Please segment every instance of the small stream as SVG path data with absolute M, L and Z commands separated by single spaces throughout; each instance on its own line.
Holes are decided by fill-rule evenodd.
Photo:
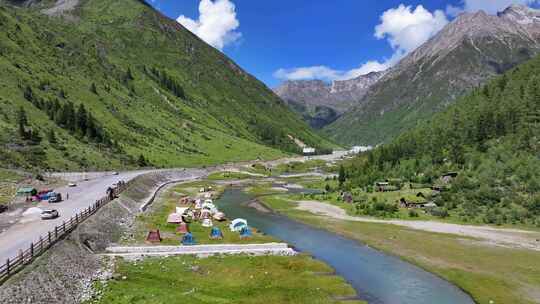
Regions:
M 303 224 L 281 215 L 260 212 L 243 204 L 254 198 L 239 189 L 231 189 L 226 191 L 218 201 L 221 210 L 225 212 L 229 218 L 245 218 L 251 226 L 292 245 L 298 250 L 312 254 L 316 258 L 325 262 L 336 270 L 337 274 L 343 277 L 355 288 L 361 299 L 371 304 L 470 304 L 475 303 L 467 294 L 448 282 L 407 262 L 373 249 L 359 242 L 348 239 L 327 231 Z

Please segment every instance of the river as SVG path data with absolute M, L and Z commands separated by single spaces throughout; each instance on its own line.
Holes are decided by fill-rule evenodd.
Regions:
M 295 221 L 285 216 L 261 212 L 242 204 L 254 198 L 239 189 L 228 189 L 217 202 L 220 208 L 231 218 L 245 218 L 251 226 L 292 245 L 299 251 L 307 252 L 334 268 L 338 274 L 347 280 L 357 292 L 361 299 L 371 304 L 470 304 L 475 303 L 469 296 L 457 287 L 438 277 L 398 258 L 371 248 L 359 242 L 342 237 L 336 234 Z

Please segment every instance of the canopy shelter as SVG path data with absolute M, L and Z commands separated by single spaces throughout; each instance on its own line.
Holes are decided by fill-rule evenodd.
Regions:
M 233 220 L 229 226 L 230 230 L 234 232 L 240 232 L 242 229 L 243 228 L 248 226 L 247 221 L 244 219 L 238 218 L 234 220 Z
M 16 194 L 19 196 L 33 196 L 37 194 L 37 190 L 35 188 L 31 187 L 23 187 L 18 189 Z
M 169 215 L 167 221 L 170 224 L 179 224 L 183 222 L 182 214 L 177 213 L 173 213 Z

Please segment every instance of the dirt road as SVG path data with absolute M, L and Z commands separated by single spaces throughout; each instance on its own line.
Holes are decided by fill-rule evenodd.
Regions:
M 375 223 L 391 224 L 424 231 L 439 233 L 443 233 L 475 238 L 492 245 L 514 248 L 521 248 L 540 251 L 540 233 L 515 229 L 493 228 L 494 227 L 464 225 L 430 221 L 383 220 L 379 219 L 351 216 L 346 214 L 345 210 L 336 206 L 326 203 L 318 201 L 299 201 L 298 209 L 340 220 Z

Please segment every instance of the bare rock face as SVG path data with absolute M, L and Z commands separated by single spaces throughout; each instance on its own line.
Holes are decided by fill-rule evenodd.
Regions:
M 71 11 L 75 9 L 79 3 L 79 0 L 57 0 L 53 7 L 43 10 L 43 13 L 47 15 L 54 16 L 62 15 L 63 14 Z
M 343 113 L 347 111 L 363 98 L 368 91 L 368 89 L 384 76 L 385 72 L 373 72 L 350 80 L 336 81 L 329 83 L 319 80 L 309 80 L 287 81 L 273 91 L 284 100 L 293 110 L 302 115 L 305 120 L 309 122 L 312 127 L 320 128 L 335 120 Z
M 459 16 L 428 41 L 403 59 L 370 87 L 359 102 L 332 124 L 325 128 L 325 132 L 335 140 L 344 144 L 378 144 L 389 140 L 404 130 L 415 125 L 419 119 L 429 118 L 434 112 L 442 110 L 456 99 L 473 88 L 483 84 L 492 77 L 501 74 L 540 53 L 540 11 L 523 6 L 513 5 L 497 15 L 489 15 L 482 11 L 474 13 L 465 13 Z

